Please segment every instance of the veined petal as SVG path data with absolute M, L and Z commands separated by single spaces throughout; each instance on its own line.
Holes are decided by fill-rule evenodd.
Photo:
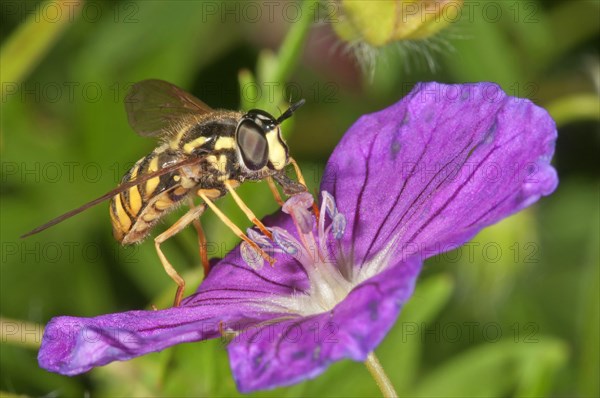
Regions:
M 240 389 L 246 391 L 286 385 L 320 374 L 333 362 L 344 358 L 362 360 L 379 344 L 396 319 L 402 306 L 410 297 L 421 266 L 420 260 L 416 257 L 389 267 L 386 271 L 367 280 L 355 287 L 345 299 L 328 312 L 303 317 L 273 305 L 278 297 L 303 294 L 306 276 L 292 257 L 276 253 L 278 273 L 268 266 L 256 271 L 244 263 L 240 256 L 238 247 L 218 263 L 196 293 L 183 301 L 180 307 L 157 311 L 135 311 L 105 315 L 93 318 L 59 317 L 52 319 L 46 327 L 38 358 L 40 366 L 50 371 L 68 375 L 76 375 L 117 360 L 126 360 L 145 354 L 162 350 L 176 344 L 216 338 L 231 331 L 236 336 L 229 346 L 232 370 Z
M 230 326 L 241 328 L 269 320 L 276 316 L 272 311 L 261 310 L 259 305 L 274 295 L 289 295 L 296 292 L 302 292 L 308 285 L 308 279 L 302 268 L 292 257 L 279 253 L 273 254 L 277 261 L 274 267 L 266 265 L 259 270 L 253 269 L 244 262 L 238 246 L 222 260 L 215 264 L 209 275 L 201 285 L 197 293 L 183 300 L 181 306 L 158 311 L 134 311 L 105 315 L 92 318 L 58 317 L 51 320 L 46 327 L 38 357 L 40 366 L 50 371 L 68 375 L 80 374 L 94 367 L 104 365 L 117 360 L 127 360 L 147 353 L 160 351 L 175 344 L 216 338 Z M 271 225 L 278 225 L 293 230 L 289 215 L 279 214 L 264 220 Z
M 290 294 L 294 292 L 303 291 L 308 288 L 308 278 L 302 266 L 291 256 L 279 252 L 273 255 L 276 261 L 274 265 L 270 266 L 265 263 L 260 269 L 254 269 L 247 264 L 240 253 L 239 245 L 213 266 L 208 276 L 198 288 L 198 292 L 204 292 L 214 289 L 239 289 L 240 291 L 255 290 L 270 294 Z M 281 212 L 263 218 L 262 222 L 269 227 L 278 227 L 287 231 L 296 237 L 295 227 L 290 216 Z
M 462 244 L 483 227 L 530 204 L 553 191 L 557 183 L 555 171 L 549 164 L 557 131 L 547 113 L 528 101 L 508 97 L 494 83 L 447 86 L 434 83 L 417 86 L 408 97 L 386 110 L 361 118 L 348 132 L 328 162 L 322 189 L 333 194 L 324 210 L 331 218 L 326 228 L 324 218 L 309 232 L 307 212 L 301 228 L 303 247 L 294 257 L 284 253 L 281 247 L 293 243 L 297 235 L 292 218 L 281 213 L 262 221 L 281 235 L 279 245 L 262 244 L 276 260 L 273 267 L 243 260 L 239 246 L 214 266 L 196 293 L 183 301 L 180 307 L 159 311 L 134 311 L 91 318 L 58 317 L 52 320 L 46 328 L 39 355 L 40 366 L 55 372 L 74 375 L 115 360 L 124 360 L 181 343 L 218 337 L 223 333 L 234 338 L 228 347 L 234 377 L 242 392 L 287 385 L 320 374 L 332 362 L 346 358 L 363 361 L 388 332 L 413 289 L 423 258 Z M 333 263 L 320 251 L 327 245 Z M 341 243 L 342 253 L 334 250 Z M 313 232 L 322 240 L 316 243 Z
M 104 365 L 117 360 L 127 360 L 147 353 L 159 351 L 176 344 L 220 337 L 220 328 L 229 326 L 244 327 L 271 319 L 277 315 L 267 311 L 261 311 L 258 305 L 274 295 L 287 295 L 304 290 L 308 285 L 306 274 L 293 258 L 280 253 L 274 255 L 277 261 L 275 267 L 265 266 L 255 271 L 243 261 L 238 247 L 216 264 L 200 287 L 197 293 L 185 299 L 179 307 L 156 311 L 134 311 L 104 315 L 92 318 L 66 317 L 53 318 L 46 326 L 38 358 L 40 366 L 50 371 L 68 375 L 80 374 L 94 367 Z M 280 224 L 284 227 L 293 230 L 289 215 L 272 216 L 264 221 L 272 225 Z
M 221 303 L 213 299 L 201 303 L 197 303 L 192 307 L 180 307 L 157 311 L 134 311 L 105 315 L 93 318 L 63 317 L 54 318 L 47 324 L 38 356 L 40 366 L 50 371 L 67 375 L 76 375 L 117 360 L 127 360 L 147 353 L 159 351 L 176 344 L 220 337 L 219 324 L 224 323 L 250 324 L 262 321 L 258 313 L 251 311 L 238 300 L 231 299 L 226 303 Z
M 555 124 L 546 111 L 527 100 L 507 96 L 498 85 L 491 83 L 452 85 L 426 83 L 417 85 L 407 97 L 383 111 L 361 117 L 347 132 L 329 160 L 321 187 L 335 196 L 339 211 L 347 216 L 346 232 L 341 243 L 353 255 L 355 264 L 362 264 L 391 241 L 396 241 L 396 255 L 409 256 L 418 253 L 426 257 L 457 247 L 472 237 L 481 229 L 533 203 L 541 196 L 550 194 L 557 185 L 556 171 L 550 166 L 556 135 Z
M 412 294 L 415 282 L 421 267 L 421 261 L 415 257 L 395 265 L 355 287 L 344 300 L 328 312 L 310 316 L 293 318 L 259 328 L 251 327 L 244 331 L 228 345 L 231 368 L 239 390 L 245 392 L 288 385 L 319 375 L 332 363 L 342 359 L 365 360 L 367 356 L 383 339 L 396 320 L 402 307 Z

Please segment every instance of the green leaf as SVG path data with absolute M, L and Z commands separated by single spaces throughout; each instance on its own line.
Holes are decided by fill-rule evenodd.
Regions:
M 54 392 L 58 396 L 67 396 L 71 397 L 83 395 L 84 391 L 82 383 L 83 377 L 76 377 L 70 378 L 48 372 L 40 368 L 37 362 L 37 354 L 35 351 L 2 344 L 2 355 L 0 355 L 0 368 L 2 368 L 2 381 L 6 387 L 4 389 L 19 395 L 26 392 L 32 396 L 47 396 L 50 392 Z
M 546 104 L 547 109 L 555 121 L 558 127 L 562 127 L 566 124 L 582 120 L 600 120 L 600 99 L 597 94 L 590 94 L 583 93 L 579 94 L 575 94 L 560 98 Z
M 82 2 L 49 0 L 41 3 L 36 12 L 29 16 L 4 43 L 0 50 L 0 68 L 2 72 L 1 85 L 1 94 L 4 99 L 5 83 L 18 83 L 25 79 L 52 47 L 79 12 Z M 56 19 L 51 19 L 43 15 L 43 11 L 53 7 L 58 10 Z
M 432 397 L 440 396 L 447 397 L 461 396 L 494 397 L 509 395 L 514 391 L 537 396 L 541 393 L 545 393 L 551 385 L 553 377 L 557 369 L 567 361 L 567 350 L 565 344 L 561 341 L 552 337 L 540 336 L 537 342 L 528 344 L 507 339 L 478 346 L 448 361 L 420 380 L 419 385 L 409 394 L 413 396 Z
M 242 110 L 249 110 L 256 107 L 255 103 L 255 99 L 259 98 L 258 91 L 258 84 L 252 72 L 246 69 L 239 71 L 238 78 L 240 89 L 240 106 Z
M 586 254 L 585 268 L 581 274 L 581 281 L 580 285 L 582 292 L 577 308 L 579 309 L 577 319 L 579 335 L 578 340 L 578 345 L 581 351 L 579 356 L 577 378 L 580 396 L 600 396 L 600 380 L 598 376 L 600 372 L 600 342 L 598 338 L 600 334 L 600 252 L 598 245 L 600 234 L 598 228 L 600 216 L 597 206 L 589 216 L 593 222 L 589 232 Z
M 446 262 L 450 265 L 456 264 L 457 278 L 461 286 L 461 303 L 470 302 L 469 306 L 478 317 L 485 317 L 493 313 L 495 309 L 509 298 L 518 280 L 525 272 L 540 264 L 540 245 L 534 211 L 530 209 L 526 209 L 482 230 L 474 239 L 451 252 L 444 253 L 431 260 L 435 262 Z
M 418 283 L 413 296 L 402 310 L 399 320 L 376 351 L 378 357 L 398 393 L 408 391 L 416 379 L 421 361 L 423 338 L 423 325 L 432 321 L 448 303 L 454 288 L 454 283 L 449 275 L 443 274 L 428 278 Z

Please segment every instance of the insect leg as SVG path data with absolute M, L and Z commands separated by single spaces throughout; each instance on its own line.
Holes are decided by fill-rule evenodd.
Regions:
M 186 213 L 169 228 L 154 239 L 156 251 L 163 266 L 168 275 L 172 278 L 178 286 L 174 301 L 174 306 L 177 307 L 182 300 L 185 286 L 185 282 L 170 263 L 159 246 L 165 241 L 180 232 L 184 228 L 195 220 L 204 212 L 206 205 L 203 203 L 192 208 Z
M 290 157 L 290 162 L 293 166 L 299 182 L 307 188 L 306 182 L 299 167 L 297 163 L 294 159 Z M 316 202 L 313 202 L 312 208 L 317 220 L 319 219 L 319 210 L 318 206 Z
M 201 222 L 199 217 L 194 219 L 192 223 L 197 232 L 198 238 L 199 249 L 199 253 L 204 272 L 204 278 L 208 275 L 210 265 L 207 252 L 207 243 L 206 236 L 203 230 Z M 195 207 L 192 197 L 188 197 L 190 209 Z
M 276 201 L 280 206 L 284 206 L 284 202 L 274 182 L 272 176 L 271 178 L 270 176 L 266 178 L 268 185 Z
M 267 261 L 272 265 L 275 263 L 275 259 L 270 256 L 245 234 L 214 204 L 212 200 L 207 197 L 200 189 L 197 193 L 211 209 L 221 220 L 221 221 L 233 231 L 235 235 L 246 242 L 251 246 Z
M 299 167 L 297 163 L 294 158 L 289 157 L 290 162 L 293 166 L 299 182 L 306 187 L 307 187 L 305 180 Z
M 237 204 L 240 208 L 246 215 L 249 220 L 260 229 L 263 234 L 272 240 L 272 236 L 271 232 L 267 230 L 263 223 L 258 219 L 252 211 L 243 201 L 235 191 L 232 185 L 228 181 L 224 181 L 224 185 L 227 189 Z

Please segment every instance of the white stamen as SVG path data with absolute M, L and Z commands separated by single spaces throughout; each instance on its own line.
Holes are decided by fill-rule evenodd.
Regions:
M 385 269 L 390 260 L 391 244 L 360 267 L 358 265 L 346 263 L 344 253 L 338 253 L 337 258 L 332 259 L 327 243 L 331 236 L 338 241 L 337 247 L 341 249 L 339 242 L 345 233 L 347 222 L 345 215 L 337 210 L 335 200 L 331 194 L 323 190 L 320 216 L 317 222 L 316 239 L 313 233 L 313 218 L 310 209 L 315 201 L 310 194 L 304 193 L 293 196 L 282 206 L 282 210 L 291 216 L 296 226 L 299 238 L 298 240 L 286 230 L 279 227 L 270 228 L 277 247 L 273 247 L 267 239 L 254 230 L 248 230 L 248 236 L 262 248 L 268 248 L 272 251 L 286 253 L 294 257 L 303 267 L 307 273 L 310 285 L 306 291 L 284 296 L 275 295 L 264 301 L 261 307 L 265 310 L 281 313 L 283 307 L 292 316 L 304 316 L 326 312 L 332 309 L 347 296 L 354 287 Z M 262 257 L 248 244 L 243 242 L 241 247 L 242 257 L 252 267 L 256 269 L 256 263 L 263 265 Z M 325 228 L 326 215 L 332 222 Z
M 256 250 L 257 249 L 245 241 L 242 241 L 240 248 L 240 253 L 244 261 L 253 269 L 258 270 L 262 268 L 264 264 L 261 254 Z
M 328 191 L 323 191 L 322 194 L 323 207 L 324 207 L 327 213 L 331 219 L 333 219 L 337 213 L 337 210 L 335 200 L 332 195 L 327 192 Z
M 332 233 L 334 237 L 338 240 L 342 238 L 345 231 L 346 225 L 346 218 L 343 214 L 339 213 L 338 213 L 333 217 L 332 228 Z
M 292 211 L 296 208 L 307 209 L 311 207 L 314 202 L 314 199 L 310 193 L 306 192 L 302 192 L 291 197 L 286 201 L 282 207 L 282 211 L 288 214 L 292 214 Z
M 312 230 L 312 213 L 302 208 L 293 208 L 291 215 L 294 219 L 295 222 L 302 232 L 304 234 L 309 234 Z
M 267 237 L 263 235 L 251 228 L 247 228 L 247 235 L 250 239 L 256 243 L 262 248 L 270 248 L 272 247 L 271 243 Z
M 277 244 L 284 252 L 293 256 L 299 251 L 299 245 L 295 238 L 294 238 L 285 230 L 281 228 L 277 227 L 273 227 L 271 230 L 273 235 L 273 238 Z

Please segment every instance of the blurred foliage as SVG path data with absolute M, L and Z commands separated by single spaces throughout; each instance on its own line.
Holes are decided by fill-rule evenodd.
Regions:
M 113 188 L 130 165 L 151 150 L 156 142 L 136 136 L 127 125 L 122 101 L 129 84 L 150 77 L 166 79 L 186 89 L 216 108 L 261 107 L 276 115 L 284 100 L 306 98 L 307 104 L 286 127 L 290 146 L 312 189 L 317 187 L 326 159 L 345 130 L 358 117 L 399 100 L 417 81 L 435 80 L 447 82 L 496 81 L 510 94 L 528 98 L 551 110 L 560 127 L 555 163 L 562 181 L 556 193 L 526 211 L 484 231 L 471 244 L 429 260 L 415 294 L 377 353 L 399 393 L 406 396 L 599 396 L 599 210 L 598 183 L 600 62 L 596 45 L 600 36 L 598 1 L 466 1 L 459 20 L 428 42 L 393 45 L 381 50 L 373 74 L 364 78 L 351 54 L 335 39 L 329 16 L 336 3 L 309 4 L 314 24 L 305 40 L 296 11 L 285 2 L 225 2 L 124 0 L 120 1 L 67 2 L 69 13 L 52 2 L 8 1 L 1 2 L 1 221 L 1 302 L 2 330 L 0 390 L 8 394 L 36 396 L 79 396 L 86 394 L 109 396 L 237 396 L 221 341 L 184 345 L 124 363 L 116 363 L 70 379 L 38 369 L 35 350 L 41 326 L 55 315 L 91 316 L 157 304 L 161 308 L 169 304 L 175 287 L 163 270 L 150 243 L 123 249 L 113 240 L 106 206 L 98 206 L 37 236 L 21 241 L 18 235 Z M 363 365 L 344 360 L 332 366 L 324 375 L 289 388 L 254 394 L 258 396 L 373 396 L 379 392 Z M 201 278 L 195 232 L 186 230 L 163 246 L 168 257 L 185 276 L 191 291 Z M 202 221 L 210 241 L 211 256 L 220 257 L 237 243 L 232 234 L 210 213 Z M 247 184 L 238 191 L 260 217 L 277 210 L 265 184 Z M 248 223 L 229 197 L 218 205 L 241 226 Z M 297 28 L 296 36 L 289 35 L 281 49 L 287 30 Z M 56 10 L 63 10 L 62 19 L 57 19 Z

